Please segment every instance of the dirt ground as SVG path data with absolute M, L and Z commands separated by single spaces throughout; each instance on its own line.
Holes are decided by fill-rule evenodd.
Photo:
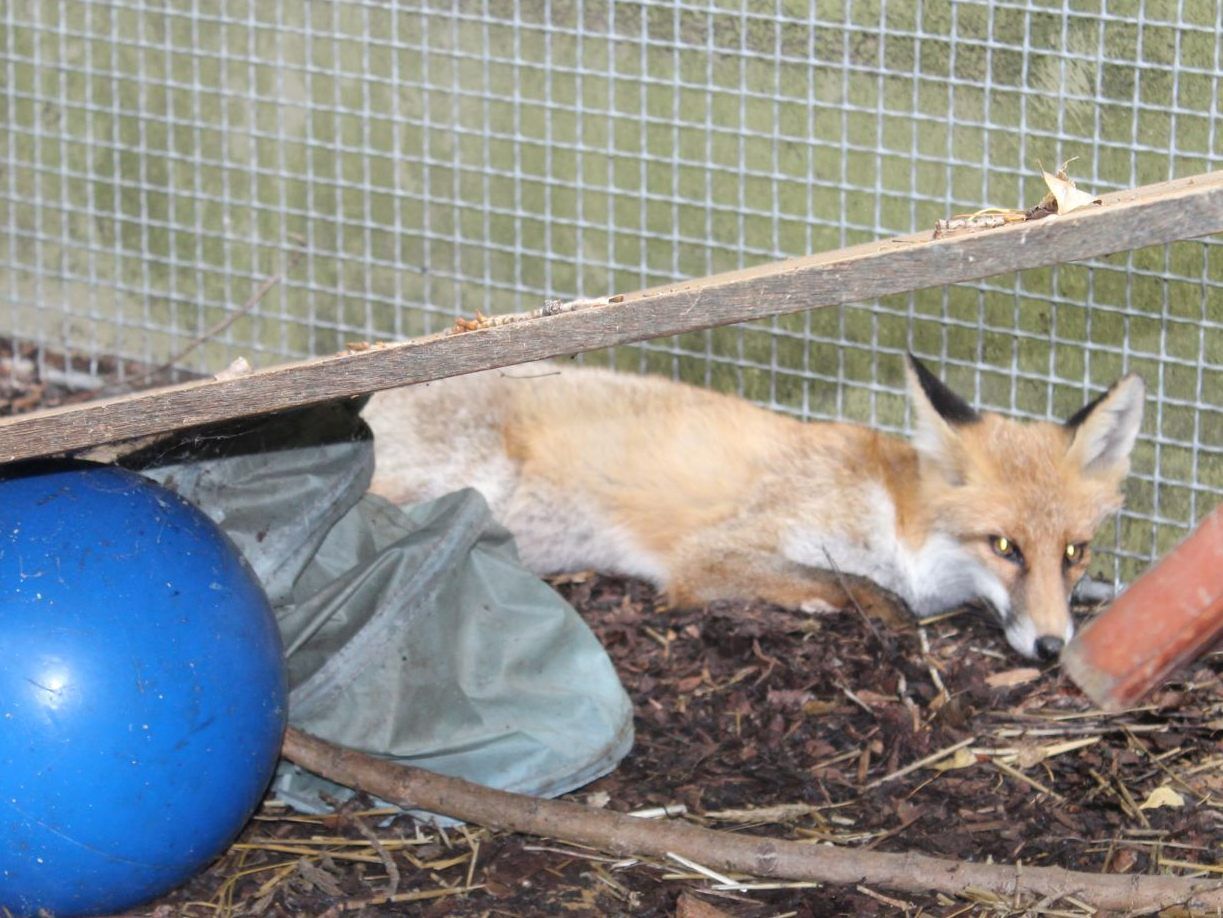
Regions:
M 1010 652 L 995 625 L 969 612 L 918 628 L 871 620 L 855 609 L 813 617 L 759 604 L 719 603 L 703 609 L 671 611 L 642 583 L 588 575 L 557 583 L 606 646 L 635 705 L 636 745 L 615 772 L 569 796 L 579 802 L 625 812 L 664 807 L 668 818 L 757 835 L 872 849 L 1120 873 L 1163 872 L 1207 877 L 1223 873 L 1223 652 L 1208 656 L 1138 709 L 1109 717 L 1094 711 L 1056 668 L 1033 669 Z M 474 826 L 443 830 L 357 803 L 330 817 L 298 816 L 269 801 L 229 851 L 193 882 L 130 915 L 178 916 L 414 915 L 437 916 L 629 915 L 734 916 L 1091 914 L 1091 905 L 1067 896 L 1055 901 L 1016 901 L 977 891 L 954 898 L 856 886 L 764 883 L 739 876 L 724 884 L 688 864 L 613 858 L 559 841 L 493 832 Z M 64 399 L 55 385 L 32 390 L 12 374 L 0 394 L 0 414 Z
M 559 584 L 607 647 L 635 704 L 637 743 L 618 769 L 570 798 L 622 811 L 664 807 L 702 825 L 775 837 L 885 850 L 1113 872 L 1218 873 L 1223 849 L 1223 654 L 1212 654 L 1142 707 L 1113 717 L 1096 713 L 1057 669 L 1032 670 L 1007 651 L 998 631 L 985 620 L 966 613 L 918 630 L 871 621 L 852 609 L 815 618 L 760 604 L 718 603 L 704 609 L 668 612 L 651 589 L 637 582 L 590 576 Z M 468 828 L 441 831 L 401 816 L 382 826 L 384 813 L 357 809 L 329 818 L 297 817 L 269 803 L 224 858 L 183 889 L 134 915 L 419 914 L 433 916 L 577 915 L 798 916 L 881 914 L 1091 914 L 1090 902 L 1014 902 L 980 892 L 957 899 L 868 888 L 742 882 L 731 889 L 682 864 L 615 859 L 561 842 Z M 959 744 L 959 749 L 907 774 L 904 767 Z M 1162 796 L 1180 805 L 1150 806 L 1158 788 Z

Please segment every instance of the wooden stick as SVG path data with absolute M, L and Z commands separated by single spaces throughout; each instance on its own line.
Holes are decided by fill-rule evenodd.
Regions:
M 936 239 L 926 232 L 627 294 L 608 304 L 557 312 L 531 321 L 499 323 L 462 334 L 437 335 L 364 351 L 278 366 L 235 378 L 203 380 L 0 420 L 0 462 L 34 457 L 316 403 L 402 385 L 818 307 L 824 307 L 1159 244 L 1223 231 L 1223 171 L 1103 196 L 1103 203 L 1067 214 Z
M 1152 875 L 1114 875 L 1073 872 L 1059 868 L 962 862 L 910 853 L 900 854 L 799 843 L 706 829 L 682 822 L 656 822 L 563 801 L 544 800 L 491 789 L 470 782 L 388 762 L 326 742 L 290 727 L 283 746 L 284 756 L 309 771 L 389 801 L 497 829 L 553 838 L 597 848 L 619 856 L 648 856 L 662 858 L 676 854 L 722 872 L 842 884 L 864 883 L 906 892 L 941 892 L 954 895 L 970 888 L 991 890 L 1006 896 L 1060 897 L 1071 894 L 1102 909 L 1130 910 L 1181 905 L 1202 909 L 1223 909 L 1223 881 Z
M 1115 711 L 1133 706 L 1175 670 L 1209 650 L 1223 635 L 1223 505 L 1204 519 L 1195 531 L 1155 566 L 1133 583 L 1111 606 L 1087 625 L 1064 650 L 1061 663 L 1071 678 L 1093 702 L 1104 710 Z

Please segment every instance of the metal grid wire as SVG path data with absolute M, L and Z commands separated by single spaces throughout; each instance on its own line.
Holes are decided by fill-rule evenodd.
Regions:
M 258 364 L 337 350 L 349 341 L 397 338 L 443 328 L 456 314 L 536 308 L 546 298 L 603 295 L 925 228 L 951 213 L 1032 204 L 1044 193 L 1037 170 L 1073 157 L 1072 176 L 1095 193 L 1219 168 L 1220 7 L 1209 0 L 997 0 L 719 0 L 680 2 L 201 0 L 9 0 L 0 12 L 0 332 L 32 347 L 35 361 L 69 349 L 97 376 L 114 356 L 156 365 L 188 350 L 183 369 L 213 372 L 239 354 Z M 1152 391 L 1126 510 L 1103 545 L 1099 573 L 1122 581 L 1169 547 L 1223 495 L 1223 247 L 1211 239 L 649 343 L 592 358 L 694 379 L 805 417 L 847 417 L 902 431 L 907 423 L 900 362 L 906 348 L 930 358 L 955 387 L 979 404 L 1033 417 L 1064 417 L 1123 372 L 1143 372 Z

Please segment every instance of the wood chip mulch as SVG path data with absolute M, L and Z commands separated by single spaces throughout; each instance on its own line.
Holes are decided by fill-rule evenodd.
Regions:
M 1223 652 L 1210 655 L 1140 708 L 1112 717 L 1095 712 L 1057 669 L 1033 670 L 1008 652 L 995 627 L 968 613 L 919 629 L 884 625 L 851 610 L 814 617 L 752 603 L 718 603 L 704 609 L 672 611 L 643 583 L 582 575 L 557 583 L 607 647 L 635 704 L 637 740 L 633 751 L 613 773 L 569 796 L 584 803 L 625 811 L 653 810 L 716 828 L 822 843 L 1119 873 L 1223 874 Z M 885 914 L 1093 914 L 1090 904 L 1066 896 L 1055 902 L 1024 902 L 968 891 L 961 897 L 902 894 L 880 889 L 712 879 L 697 865 L 616 859 L 565 843 L 465 827 L 441 830 L 402 816 L 354 808 L 329 817 L 298 816 L 269 802 L 229 852 L 210 870 L 140 915 L 337 915 L 341 913 L 477 916 L 544 914 L 734 916 Z

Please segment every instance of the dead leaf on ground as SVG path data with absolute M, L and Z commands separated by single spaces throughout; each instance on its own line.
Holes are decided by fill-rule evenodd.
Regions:
M 954 754 L 931 765 L 934 770 L 939 772 L 967 768 L 978 763 L 977 755 L 966 746 L 956 750 Z
M 1139 806 L 1139 810 L 1153 809 L 1163 807 L 1183 807 L 1185 803 L 1183 796 L 1167 785 L 1161 785 L 1153 790 Z

